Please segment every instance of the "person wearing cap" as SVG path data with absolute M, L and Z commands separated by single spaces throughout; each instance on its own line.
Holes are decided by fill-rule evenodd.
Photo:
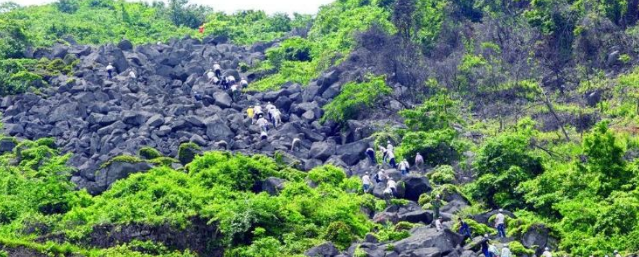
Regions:
M 509 248 L 507 244 L 504 244 L 502 250 L 501 249 L 501 253 L 500 257 L 511 257 L 512 255 L 512 253 Z
M 392 168 L 396 169 L 397 168 L 397 164 L 395 160 L 395 156 L 393 151 L 387 149 L 387 159 L 389 160 L 389 164 Z
M 219 63 L 215 62 L 213 65 L 213 70 L 215 74 L 216 77 L 221 78 L 221 67 Z
M 390 206 L 391 204 L 391 200 L 393 196 L 393 192 L 391 188 L 390 187 L 386 187 L 384 191 L 383 190 L 384 199 L 386 203 L 387 206 Z
M 391 178 L 389 178 L 387 182 L 387 187 L 391 189 L 393 194 L 393 195 L 397 194 L 397 184 L 395 180 Z
M 367 172 L 362 176 L 362 180 L 364 193 L 367 193 L 370 187 L 371 181 L 370 177 L 368 172 Z
M 499 209 L 499 213 L 496 215 L 495 222 L 495 226 L 498 231 L 498 236 L 502 238 L 504 238 L 506 237 L 505 228 L 505 217 L 503 213 L 503 209 Z
M 106 70 L 108 74 L 108 78 L 111 79 L 112 79 L 112 74 L 115 69 L 112 64 L 113 63 L 109 63 L 106 68 Z
M 543 254 L 542 252 L 542 257 L 552 257 L 552 253 L 551 253 L 549 248 L 547 247 L 545 247 Z
M 483 253 L 485 257 L 493 257 L 490 255 L 489 248 L 489 238 L 488 234 L 485 234 L 482 239 L 481 243 L 481 247 L 482 253 Z
M 260 136 L 262 141 L 266 141 L 268 139 L 268 135 L 266 131 L 262 130 Z
M 460 218 L 458 218 L 459 224 L 460 222 L 459 234 L 463 235 L 464 237 L 463 241 L 471 237 L 472 233 L 471 232 L 470 226 Z
M 433 208 L 434 217 L 435 219 L 439 217 L 440 217 L 440 209 L 442 205 L 441 197 L 442 196 L 438 195 L 432 200 L 431 204 Z
M 291 147 L 291 151 L 295 151 L 299 146 L 301 142 L 302 141 L 298 138 L 294 138 L 292 141 Z
M 394 147 L 390 140 L 387 140 L 387 145 L 386 149 L 389 151 L 394 151 Z
M 386 164 L 387 160 L 387 151 L 388 153 L 387 149 L 382 146 L 379 146 L 380 150 L 380 151 L 382 154 L 382 163 L 385 164 Z
M 247 88 L 248 86 L 248 81 L 244 78 L 242 78 L 240 82 L 240 86 L 243 88 Z
M 370 148 L 367 148 L 365 152 L 366 152 L 367 157 L 368 157 L 372 164 L 376 164 L 377 162 L 376 163 L 376 158 L 375 153 L 373 148 L 369 147 Z

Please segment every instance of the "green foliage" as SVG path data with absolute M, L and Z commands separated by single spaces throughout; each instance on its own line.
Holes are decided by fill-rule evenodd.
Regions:
M 348 225 L 340 221 L 330 223 L 325 234 L 324 239 L 334 242 L 338 248 L 342 249 L 346 249 L 351 243 L 354 239 L 351 229 Z
M 519 200 L 522 195 L 515 190 L 522 182 L 533 178 L 543 172 L 542 161 L 540 157 L 532 153 L 529 148 L 531 137 L 530 129 L 519 132 L 504 133 L 489 139 L 479 151 L 478 155 L 475 160 L 474 165 L 479 178 L 476 181 L 469 185 L 469 189 L 474 199 L 481 199 L 493 207 L 513 208 L 523 206 Z
M 159 151 L 154 148 L 150 147 L 143 147 L 139 150 L 138 155 L 141 157 L 147 160 L 155 159 L 163 156 Z
M 320 184 L 325 183 L 330 184 L 336 186 L 340 185 L 346 177 L 346 175 L 343 170 L 334 166 L 330 165 L 325 165 L 312 169 L 308 174 L 309 179 L 315 183 Z
M 328 104 L 323 107 L 325 112 L 322 121 L 330 120 L 343 123 L 350 119 L 354 119 L 363 111 L 369 108 L 373 108 L 385 95 L 389 95 L 391 92 L 391 88 L 387 86 L 383 76 L 374 77 L 376 76 L 369 75 L 364 83 L 348 83 L 343 86 L 341 93 Z
M 79 1 L 77 0 L 59 0 L 59 1 L 55 3 L 56 8 L 61 12 L 64 13 L 72 14 L 76 12 L 79 8 Z
M 139 163 L 144 161 L 138 157 L 129 155 L 121 155 L 119 156 L 114 157 L 101 165 L 100 168 L 106 168 L 110 166 L 111 164 L 119 162 L 120 163 Z
M 28 37 L 25 33 L 24 22 L 20 21 L 7 21 L 0 18 L 0 59 L 15 58 L 20 58 L 24 56 L 24 52 L 28 44 L 30 43 Z
M 426 175 L 430 179 L 428 180 L 437 184 L 449 184 L 455 181 L 455 173 L 453 167 L 452 167 L 448 165 L 443 165 L 436 167 L 434 171 Z

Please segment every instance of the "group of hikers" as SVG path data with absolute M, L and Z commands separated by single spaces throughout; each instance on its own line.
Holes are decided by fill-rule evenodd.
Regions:
M 247 117 L 251 119 L 252 123 L 256 125 L 260 128 L 260 139 L 263 141 L 268 139 L 268 135 L 269 125 L 276 129 L 282 122 L 281 115 L 282 115 L 278 108 L 270 102 L 268 102 L 264 109 L 259 104 L 247 107 Z M 264 114 L 265 111 L 267 115 Z

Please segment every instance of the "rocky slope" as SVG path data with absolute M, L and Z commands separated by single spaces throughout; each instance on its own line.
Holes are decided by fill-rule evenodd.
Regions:
M 391 119 L 351 121 L 342 128 L 331 122 L 319 123 L 323 113 L 321 107 L 339 94 L 341 85 L 363 71 L 344 67 L 333 67 L 308 85 L 288 84 L 275 92 L 247 92 L 237 101 L 233 101 L 228 92 L 207 83 L 204 73 L 217 61 L 225 68 L 225 74 L 254 79 L 260 74 L 240 72 L 240 63 L 252 64 L 263 59 L 265 51 L 277 42 L 240 47 L 220 42 L 212 37 L 202 41 L 186 38 L 163 44 L 152 44 L 133 47 L 128 41 L 98 47 L 75 45 L 70 46 L 58 45 L 51 49 L 33 53 L 33 57 L 63 58 L 71 54 L 81 60 L 72 77 L 58 76 L 50 79 L 51 86 L 38 94 L 31 93 L 3 98 L 0 105 L 6 134 L 20 138 L 33 139 L 52 136 L 64 152 L 74 153 L 69 165 L 78 168 L 71 180 L 80 188 L 86 188 L 91 194 L 99 194 L 108 189 L 111 184 L 135 172 L 142 172 L 151 168 L 152 164 L 119 162 L 103 165 L 113 157 L 125 154 L 135 155 L 141 147 L 154 147 L 167 156 L 176 156 L 181 143 L 192 142 L 207 150 L 217 149 L 281 157 L 283 161 L 304 170 L 329 163 L 345 168 L 349 176 L 358 176 L 377 169 L 365 158 L 364 149 L 373 146 L 371 135 L 381 127 L 400 123 Z M 428 225 L 410 230 L 411 237 L 395 242 L 378 242 L 372 235 L 341 253 L 330 242 L 307 251 L 308 256 L 354 256 L 356 251 L 363 251 L 370 256 L 476 256 L 477 244 L 461 245 L 461 236 L 449 229 L 439 232 Z M 388 170 L 389 174 L 403 185 L 398 190 L 398 197 L 409 200 L 409 204 L 401 206 L 394 205 L 381 212 L 365 210 L 369 217 L 379 223 L 407 221 L 413 223 L 431 224 L 434 213 L 423 209 L 416 203 L 422 193 L 429 193 L 433 190 L 422 169 L 405 178 L 395 170 Z M 154 228 L 138 228 L 132 225 L 131 231 L 144 230 L 144 238 L 123 233 L 111 234 L 109 226 L 95 231 L 95 243 L 110 238 L 117 241 L 144 240 L 163 240 L 167 245 L 196 250 L 216 257 L 222 253 L 199 250 L 205 243 L 179 241 L 179 237 L 157 237 L 154 233 L 173 233 Z M 252 124 L 245 111 L 250 106 L 259 104 L 263 106 L 270 102 L 283 112 L 283 125 L 270 131 L 268 141 L 259 140 L 259 128 Z M 448 204 L 443 209 L 446 225 L 452 228 L 452 216 L 470 203 L 462 195 L 453 193 L 444 197 Z M 547 231 L 534 228 L 526 232 L 529 239 L 524 239 L 524 246 L 531 248 L 553 246 Z M 107 79 L 105 66 L 112 62 L 119 74 L 111 80 Z M 381 198 L 385 183 L 379 183 L 372 189 L 373 194 Z M 301 138 L 301 147 L 291 152 L 291 143 L 294 138 Z M 277 188 L 281 181 L 265 181 L 265 187 Z M 130 70 L 138 74 L 138 81 L 131 81 L 127 75 Z M 476 219 L 487 224 L 492 212 Z M 202 101 L 196 101 L 193 96 L 195 91 L 204 94 Z M 401 109 L 399 103 L 389 102 L 390 109 Z

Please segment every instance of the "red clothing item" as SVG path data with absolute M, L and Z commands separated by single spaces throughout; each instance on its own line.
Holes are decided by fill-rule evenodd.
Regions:
M 204 31 L 204 26 L 200 26 L 202 27 L 199 27 L 199 33 L 203 33 Z

